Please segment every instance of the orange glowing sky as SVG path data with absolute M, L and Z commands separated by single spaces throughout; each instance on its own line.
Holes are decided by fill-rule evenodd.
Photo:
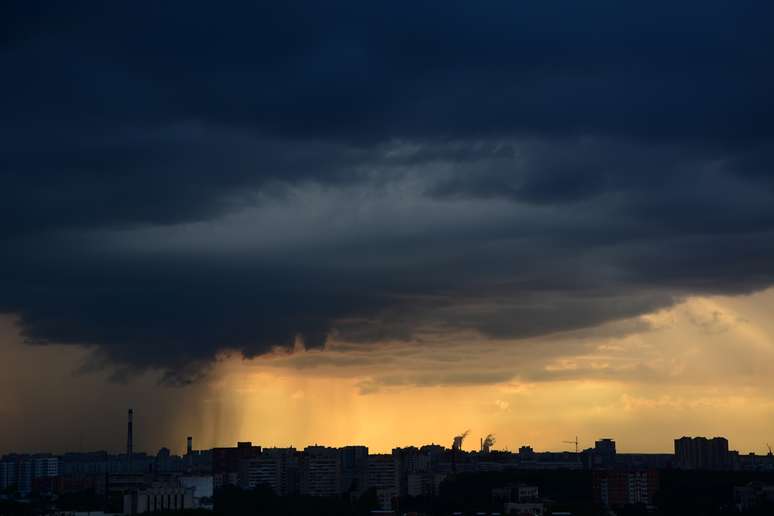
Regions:
M 187 387 L 157 387 L 158 372 L 118 374 L 112 368 L 95 365 L 89 349 L 69 346 L 23 344 L 11 317 L 0 320 L 0 418 L 3 422 L 0 451 L 21 451 L 99 449 L 120 450 L 123 445 L 123 418 L 127 406 L 135 408 L 137 447 L 153 453 L 163 444 L 179 452 L 190 433 L 199 448 L 250 440 L 264 446 L 365 444 L 375 451 L 386 451 L 395 446 L 429 443 L 450 444 L 452 436 L 469 428 L 472 434 L 465 448 L 476 448 L 479 436 L 495 433 L 498 448 L 514 450 L 526 443 L 539 450 L 571 449 L 562 442 L 578 436 L 582 447 L 601 437 L 614 437 L 621 451 L 670 452 L 673 438 L 685 435 L 725 435 L 740 452 L 763 452 L 774 439 L 774 324 L 770 314 L 774 303 L 774 288 L 751 296 L 690 298 L 672 308 L 635 319 L 615 322 L 590 330 L 521 341 L 486 341 L 475 335 L 460 335 L 452 341 L 424 334 L 420 341 L 356 346 L 334 340 L 323 350 L 284 352 L 248 360 L 224 355 L 201 382 Z

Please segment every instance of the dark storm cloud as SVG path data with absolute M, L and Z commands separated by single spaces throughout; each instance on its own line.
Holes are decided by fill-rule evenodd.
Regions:
M 112 4 L 11 2 L 2 7 L 0 127 L 0 310 L 17 313 L 29 341 L 93 344 L 109 362 L 186 372 L 227 348 L 252 356 L 302 337 L 308 346 L 321 346 L 332 331 L 358 342 L 411 337 L 419 327 L 480 331 L 493 337 L 523 337 L 582 328 L 647 312 L 693 293 L 745 292 L 770 286 L 774 272 L 773 71 L 767 64 L 774 47 L 768 24 L 774 9 L 767 3 L 696 2 L 635 6 L 615 2 L 539 4 L 445 2 L 232 4 L 228 7 L 186 3 Z

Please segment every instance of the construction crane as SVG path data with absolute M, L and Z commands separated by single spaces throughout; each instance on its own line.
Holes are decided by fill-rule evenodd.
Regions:
M 578 437 L 576 436 L 574 441 L 562 441 L 563 443 L 568 444 L 574 444 L 575 448 L 575 453 L 578 453 L 579 445 Z

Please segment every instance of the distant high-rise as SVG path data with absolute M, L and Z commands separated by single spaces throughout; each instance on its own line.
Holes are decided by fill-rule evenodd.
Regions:
M 616 455 L 616 445 L 614 440 L 609 438 L 603 438 L 596 441 L 595 444 L 594 451 L 596 456 L 600 457 L 602 464 L 607 465 L 611 465 L 614 463 Z
M 711 439 L 704 437 L 683 437 L 674 441 L 675 459 L 677 467 L 684 469 L 702 469 L 719 470 L 728 468 L 730 465 L 730 457 L 727 438 L 719 437 L 715 437 Z
M 339 449 L 341 474 L 339 491 L 345 493 L 353 492 L 359 495 L 363 493 L 367 488 L 368 450 L 367 446 L 347 446 Z
M 588 448 L 581 453 L 579 458 L 586 468 L 593 469 L 601 468 L 606 469 L 614 467 L 616 462 L 616 444 L 614 440 L 609 438 L 603 438 L 596 441 L 594 448 Z
M 393 499 L 399 495 L 398 475 L 396 469 L 397 456 L 386 454 L 369 455 L 368 460 L 367 487 L 375 491 L 378 500 L 379 506 L 382 510 L 392 510 Z
M 531 446 L 525 445 L 519 448 L 518 453 L 521 460 L 534 460 L 535 456 L 534 450 Z
M 319 496 L 335 496 L 339 494 L 339 487 L 341 483 L 341 457 L 338 449 L 316 445 L 305 447 L 300 466 L 300 493 L 304 495 Z
M 240 461 L 239 484 L 243 489 L 252 489 L 258 485 L 269 486 L 277 495 L 281 496 L 298 493 L 299 455 L 294 448 L 265 448 L 256 457 Z
M 238 442 L 236 447 L 212 448 L 212 469 L 216 488 L 226 485 L 237 485 L 239 478 L 240 464 L 243 460 L 255 458 L 261 454 L 261 446 L 253 446 L 251 442 Z
M 127 435 L 127 448 L 126 450 L 127 460 L 130 465 L 131 463 L 133 451 L 133 410 L 129 408 L 128 412 Z
M 187 439 L 187 455 L 191 455 L 192 451 L 193 451 L 192 446 L 192 436 L 188 436 Z

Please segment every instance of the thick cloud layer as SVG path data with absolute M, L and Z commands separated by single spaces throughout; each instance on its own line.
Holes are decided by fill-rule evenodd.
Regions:
M 175 378 L 186 379 L 223 349 L 236 349 L 251 357 L 302 338 L 307 346 L 322 346 L 331 335 L 358 343 L 413 338 L 419 330 L 441 333 L 475 330 L 494 338 L 526 337 L 593 326 L 651 311 L 692 293 L 738 293 L 764 288 L 774 280 L 774 105 L 774 72 L 767 64 L 774 42 L 768 23 L 774 8 L 765 3 L 703 2 L 639 6 L 608 2 L 592 6 L 568 2 L 534 5 L 458 2 L 245 4 L 216 10 L 211 6 L 168 2 L 139 7 L 133 3 L 42 5 L 15 1 L 3 7 L 0 64 L 4 72 L 0 133 L 0 310 L 18 314 L 30 341 L 92 344 L 103 359 L 129 366 L 162 368 Z

